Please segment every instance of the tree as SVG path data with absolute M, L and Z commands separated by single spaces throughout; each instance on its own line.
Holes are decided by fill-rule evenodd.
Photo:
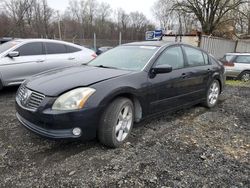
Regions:
M 129 16 L 130 16 L 130 22 L 132 29 L 131 27 L 132 34 L 131 32 L 132 39 L 137 38 L 139 38 L 139 34 L 140 36 L 142 32 L 144 34 L 146 30 L 147 25 L 149 22 L 144 14 L 137 11 L 135 12 L 131 12 Z
M 30 17 L 31 21 L 31 25 L 34 26 L 36 32 L 38 37 L 45 36 L 43 37 L 48 37 L 50 32 L 49 33 L 50 28 L 50 24 L 52 16 L 54 12 L 53 11 L 49 6 L 48 8 L 47 0 L 43 0 L 39 1 L 35 0 L 37 1 L 34 1 L 33 6 L 31 10 Z
M 244 24 L 247 28 L 247 34 L 250 35 L 250 0 L 249 2 L 241 5 L 239 9 L 239 14 L 238 18 L 239 22 L 238 22 L 241 27 L 241 30 L 243 30 L 244 26 Z
M 32 6 L 34 2 L 34 0 L 11 0 L 9 1 L 5 1 L 3 5 L 5 8 L 5 12 L 8 17 L 10 17 L 12 26 L 6 34 L 9 35 L 17 34 L 17 36 L 21 37 L 25 36 L 26 32 L 25 34 L 26 27 L 25 26 L 27 20 L 25 20 L 25 17 L 27 13 Z
M 216 29 L 219 25 L 223 24 L 226 20 L 223 20 L 224 16 L 231 11 L 236 9 L 242 4 L 246 2 L 245 0 L 237 0 L 233 1 L 229 0 L 177 0 L 177 1 L 173 8 L 176 10 L 185 12 L 186 13 L 191 13 L 195 14 L 201 25 L 202 29 L 203 32 L 207 34 L 212 34 Z
M 176 18 L 176 17 L 172 8 L 174 6 L 175 2 L 176 1 L 170 0 L 159 0 L 155 2 L 153 6 L 152 11 L 155 16 L 155 18 L 159 21 L 161 29 L 162 28 L 172 30 L 173 28 L 173 22 L 175 22 Z

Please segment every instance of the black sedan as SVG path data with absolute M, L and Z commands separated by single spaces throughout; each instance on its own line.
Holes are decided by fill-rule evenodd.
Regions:
M 149 42 L 142 42 L 138 43 L 126 44 L 115 48 L 103 54 L 99 57 L 92 61 L 87 65 L 56 70 L 39 75 L 21 85 L 16 96 L 17 119 L 28 129 L 40 135 L 55 139 L 92 139 L 98 137 L 99 141 L 105 145 L 111 147 L 118 147 L 126 141 L 132 129 L 134 123 L 157 114 L 180 109 L 200 103 L 202 103 L 209 108 L 213 107 L 217 104 L 219 96 L 223 89 L 224 83 L 224 68 L 216 59 L 200 49 L 185 44 L 177 43 Z

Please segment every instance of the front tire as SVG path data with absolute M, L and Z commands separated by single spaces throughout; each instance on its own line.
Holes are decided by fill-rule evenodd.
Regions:
M 131 132 L 134 122 L 134 106 L 131 100 L 130 100 L 126 98 L 118 98 L 112 102 L 105 111 L 103 115 L 102 116 L 98 131 L 98 138 L 100 142 L 104 145 L 112 148 L 116 148 L 120 146 L 125 143 Z
M 209 86 L 207 90 L 206 97 L 206 101 L 202 104 L 205 104 L 203 105 L 209 108 L 212 108 L 216 106 L 218 102 L 221 88 L 220 85 L 219 81 L 217 80 L 213 80 L 211 84 Z

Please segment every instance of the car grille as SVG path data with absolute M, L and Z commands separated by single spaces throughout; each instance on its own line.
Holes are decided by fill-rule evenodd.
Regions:
M 30 90 L 24 86 L 20 86 L 19 90 L 18 91 L 17 97 L 22 106 L 29 110 L 34 111 L 36 111 L 38 109 L 45 97 L 43 94 L 33 91 Z

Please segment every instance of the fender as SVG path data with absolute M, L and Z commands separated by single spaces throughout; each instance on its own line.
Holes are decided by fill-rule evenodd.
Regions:
M 120 88 L 117 88 L 110 93 L 105 97 L 103 99 L 100 104 L 101 106 L 105 106 L 109 104 L 110 104 L 111 101 L 115 98 L 119 96 L 132 96 L 136 97 L 139 101 L 140 103 L 142 102 L 141 99 L 141 94 L 139 94 L 139 92 L 135 89 L 131 87 L 124 87 Z

